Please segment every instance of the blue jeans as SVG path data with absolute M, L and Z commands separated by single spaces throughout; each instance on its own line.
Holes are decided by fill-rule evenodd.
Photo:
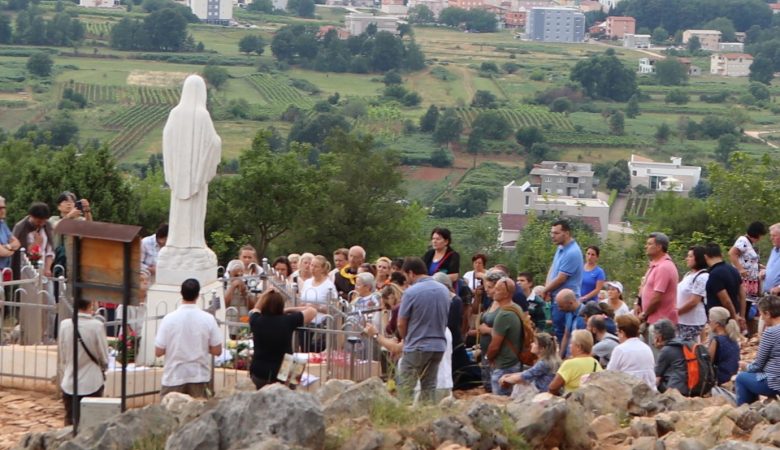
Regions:
M 738 406 L 747 403 L 752 403 L 759 399 L 759 395 L 770 396 L 774 397 L 780 393 L 770 388 L 764 374 L 760 373 L 741 372 L 736 376 L 735 387 Z M 760 380 L 758 378 L 759 374 L 764 378 Z
M 522 363 L 518 362 L 516 365 L 506 368 L 501 369 L 497 368 L 493 368 L 491 374 L 491 381 L 492 393 L 496 395 L 510 396 L 512 392 L 513 388 L 512 386 L 506 387 L 507 388 L 502 387 L 499 381 L 501 377 L 506 374 L 510 374 L 517 373 L 522 371 Z
M 558 344 L 560 346 L 565 333 L 566 323 L 566 313 L 558 308 L 556 303 L 554 299 L 550 302 L 551 312 L 552 325 L 555 336 L 557 339 Z

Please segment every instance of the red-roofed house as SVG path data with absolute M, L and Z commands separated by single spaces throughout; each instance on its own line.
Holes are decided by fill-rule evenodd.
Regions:
M 620 16 L 611 16 L 606 18 L 606 35 L 610 38 L 615 38 L 622 39 L 625 34 L 635 34 L 636 21 L 634 17 Z
M 773 14 L 777 14 L 780 13 L 780 4 L 776 3 L 769 3 L 768 5 Z

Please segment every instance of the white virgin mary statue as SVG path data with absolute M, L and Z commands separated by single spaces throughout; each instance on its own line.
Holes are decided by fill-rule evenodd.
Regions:
M 221 156 L 221 140 L 216 132 L 206 106 L 207 94 L 206 83 L 199 75 L 191 75 L 185 80 L 179 104 L 171 111 L 163 131 L 163 162 L 165 179 L 171 189 L 171 198 L 169 220 L 169 233 L 166 245 L 159 254 L 157 281 L 166 284 L 177 284 L 181 282 L 172 272 L 187 272 L 195 276 L 198 272 L 213 271 L 216 278 L 216 255 L 206 246 L 204 231 L 209 183 L 215 175 Z M 201 282 L 211 281 L 204 278 L 212 278 L 208 276 L 198 276 Z

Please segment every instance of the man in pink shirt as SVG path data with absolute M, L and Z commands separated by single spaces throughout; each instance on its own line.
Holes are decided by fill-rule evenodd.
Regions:
M 668 319 L 676 325 L 678 321 L 676 305 L 677 285 L 679 277 L 676 265 L 668 254 L 669 239 L 664 233 L 654 232 L 649 235 L 645 245 L 646 253 L 650 261 L 649 267 L 645 275 L 645 281 L 641 293 L 642 312 L 639 316 L 640 320 L 649 324 L 653 324 L 662 319 Z

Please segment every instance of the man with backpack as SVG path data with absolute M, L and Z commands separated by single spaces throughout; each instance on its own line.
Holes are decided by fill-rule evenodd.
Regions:
M 497 281 L 495 285 L 493 299 L 500 305 L 493 324 L 491 340 L 486 353 L 486 358 L 493 367 L 491 374 L 492 394 L 509 396 L 512 390 L 511 386 L 502 386 L 499 380 L 502 376 L 522 371 L 522 353 L 524 349 L 524 313 L 521 308 L 512 302 L 512 297 L 515 291 L 515 284 L 511 279 L 504 277 Z
M 664 319 L 654 323 L 654 346 L 660 350 L 655 366 L 656 380 L 659 392 L 663 392 L 671 388 L 677 389 L 680 393 L 686 396 L 702 396 L 708 394 L 715 384 L 714 369 L 707 348 L 701 345 L 676 338 L 676 327 L 671 321 Z

